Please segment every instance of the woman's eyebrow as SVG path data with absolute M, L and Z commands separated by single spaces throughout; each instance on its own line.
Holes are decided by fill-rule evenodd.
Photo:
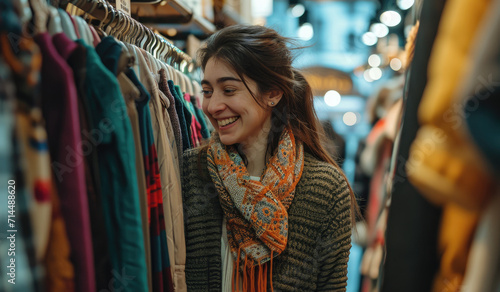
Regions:
M 234 81 L 241 82 L 243 81 L 239 79 L 234 77 L 221 77 L 216 80 L 217 83 L 222 83 L 226 81 Z M 209 81 L 205 79 L 201 81 L 201 84 L 211 85 Z

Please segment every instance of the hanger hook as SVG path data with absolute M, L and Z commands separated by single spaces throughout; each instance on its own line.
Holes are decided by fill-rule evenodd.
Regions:
M 107 31 L 106 30 L 109 26 L 114 20 L 116 16 L 116 11 L 112 5 L 110 5 L 107 7 L 110 8 L 111 17 L 109 21 L 110 22 L 107 22 L 104 26 L 103 31 Z M 106 5 L 108 5 L 107 3 L 106 3 L 105 1 Z
M 105 1 L 101 0 L 99 0 L 99 5 L 103 7 L 105 11 L 105 15 L 103 19 L 100 20 L 98 25 L 97 27 L 102 30 L 103 24 L 107 18 L 108 16 L 108 7 Z
M 88 1 L 93 3 L 89 11 L 85 11 L 85 12 L 82 18 L 88 22 L 91 15 L 97 6 L 100 2 L 101 1 L 96 0 L 90 1 Z

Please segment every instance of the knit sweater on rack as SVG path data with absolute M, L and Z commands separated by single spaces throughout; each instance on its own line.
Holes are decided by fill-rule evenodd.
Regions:
M 296 187 L 296 193 L 288 212 L 288 242 L 285 251 L 273 260 L 272 279 L 274 291 L 345 291 L 347 276 L 347 264 L 349 256 L 351 233 L 350 202 L 349 191 L 345 179 L 334 166 L 318 160 L 306 151 L 302 177 Z M 221 291 L 222 266 L 221 261 L 221 243 L 223 214 L 216 189 L 208 174 L 206 154 L 200 155 L 200 148 L 184 151 L 182 181 L 187 252 L 186 265 L 186 279 L 188 291 Z

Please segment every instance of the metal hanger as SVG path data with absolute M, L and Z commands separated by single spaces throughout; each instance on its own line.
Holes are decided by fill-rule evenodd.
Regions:
M 87 2 L 92 2 L 92 5 L 89 11 L 85 11 L 84 15 L 82 17 L 88 24 L 90 21 L 90 17 L 93 12 L 97 6 L 100 2 L 100 1 L 95 0 L 93 1 L 89 1 Z
M 118 32 L 119 36 L 119 38 L 122 42 L 126 37 L 127 33 L 130 31 L 131 25 L 130 17 L 126 14 L 123 14 L 124 19 L 124 23 L 123 25 Z
M 111 17 L 109 21 L 109 22 L 104 25 L 103 31 L 106 32 L 106 31 L 111 23 L 115 20 L 116 15 L 116 11 L 112 5 L 109 5 L 108 8 L 110 8 Z M 106 5 L 108 5 L 107 3 Z
M 118 18 L 117 22 L 114 27 L 112 26 L 111 25 L 111 30 L 110 35 L 112 35 L 116 37 L 119 29 L 123 26 L 124 20 L 123 14 L 119 10 L 115 10 Z
M 97 31 L 101 33 L 105 36 L 107 36 L 103 29 L 103 25 L 108 17 L 109 13 L 108 9 L 108 5 L 106 1 L 104 1 L 100 0 L 99 6 L 104 8 L 105 12 L 105 15 L 103 19 L 102 20 L 98 20 Z
M 132 36 L 135 34 L 136 29 L 136 25 L 134 20 L 132 19 L 127 15 L 128 19 L 129 17 L 130 24 L 130 28 L 129 33 L 126 34 L 124 38 L 124 42 L 129 43 L 131 43 Z

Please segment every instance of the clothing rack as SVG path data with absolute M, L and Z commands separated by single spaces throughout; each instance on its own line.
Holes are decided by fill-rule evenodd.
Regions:
M 187 54 L 175 46 L 168 40 L 148 27 L 134 19 L 130 16 L 117 9 L 106 0 L 73 0 L 61 5 L 65 7 L 70 4 L 80 9 L 85 13 L 84 18 L 90 15 L 96 20 L 91 22 L 101 31 L 109 30 L 109 34 L 124 42 L 130 43 L 142 48 L 150 53 L 158 59 L 182 71 L 186 68 L 190 72 L 194 69 L 195 63 L 193 59 Z

